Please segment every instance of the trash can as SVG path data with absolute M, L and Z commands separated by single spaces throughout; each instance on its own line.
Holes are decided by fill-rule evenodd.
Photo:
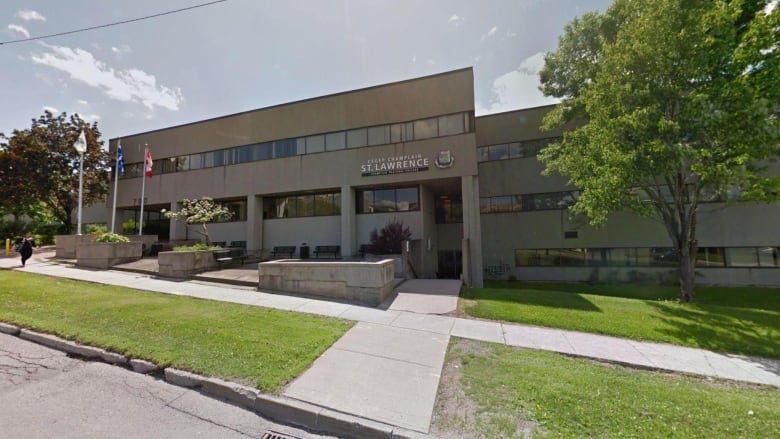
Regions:
M 309 251 L 309 247 L 306 243 L 302 243 L 300 247 L 300 252 L 299 250 L 300 255 L 300 259 L 308 259 L 310 254 Z

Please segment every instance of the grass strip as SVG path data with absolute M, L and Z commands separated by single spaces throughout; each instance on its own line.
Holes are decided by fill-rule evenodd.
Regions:
M 323 352 L 347 331 L 354 323 L 331 318 L 236 304 L 146 292 L 123 287 L 109 286 L 13 271 L 0 271 L 0 321 L 56 335 L 88 345 L 98 346 L 136 358 L 146 359 L 164 367 L 171 366 L 205 375 L 231 380 L 254 386 L 266 392 L 278 392 L 282 386 L 300 374 Z
M 436 418 L 443 429 L 454 426 L 472 430 L 472 437 L 524 437 L 523 433 L 544 437 L 665 437 L 688 438 L 729 437 L 777 437 L 780 432 L 780 410 L 777 389 L 632 369 L 580 359 L 575 359 L 552 353 L 460 339 L 452 339 L 445 370 L 457 370 L 459 375 L 455 381 L 472 408 L 465 423 L 449 422 L 442 401 L 438 401 Z
M 558 290 L 551 284 L 537 290 L 538 285 L 522 284 L 515 289 L 500 288 L 464 289 L 464 312 L 474 317 L 610 335 L 640 340 L 662 342 L 717 351 L 780 359 L 780 313 L 771 306 L 761 309 L 719 305 L 724 302 L 711 297 L 709 303 L 701 302 L 682 304 L 674 300 L 642 300 L 631 298 L 613 297 L 614 291 L 597 295 Z M 745 289 L 740 289 L 747 302 L 780 302 L 780 290 L 757 289 L 751 293 Z M 637 289 L 621 286 L 628 296 L 647 296 L 647 292 L 636 294 Z M 600 287 L 588 286 L 589 291 L 605 291 Z M 730 305 L 733 298 L 724 301 Z M 752 296 L 762 296 L 758 300 Z M 765 299 L 770 296 L 774 301 Z

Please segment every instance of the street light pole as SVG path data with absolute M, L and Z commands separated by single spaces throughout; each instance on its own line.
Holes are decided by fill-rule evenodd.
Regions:
M 87 148 L 86 136 L 83 127 L 78 138 L 74 143 L 73 146 L 79 154 L 80 158 L 79 163 L 79 186 L 78 199 L 77 222 L 77 235 L 82 235 L 81 225 L 82 227 L 82 203 L 83 181 L 83 158 Z

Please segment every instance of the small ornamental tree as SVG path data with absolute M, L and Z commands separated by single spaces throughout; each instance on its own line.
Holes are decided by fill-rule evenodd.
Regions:
M 411 238 L 411 233 L 409 227 L 404 225 L 401 221 L 393 220 L 385 225 L 381 230 L 374 229 L 371 233 L 370 237 L 370 241 L 374 251 L 379 254 L 402 254 L 402 243 Z
M 207 245 L 211 245 L 211 241 L 208 232 L 207 223 L 218 221 L 222 221 L 232 218 L 232 213 L 226 207 L 214 201 L 209 197 L 203 197 L 200 199 L 186 199 L 182 200 L 182 208 L 177 212 L 165 211 L 164 209 L 162 212 L 166 218 L 180 219 L 184 219 L 186 224 L 202 224 L 202 231 L 196 229 L 196 232 L 204 236 Z

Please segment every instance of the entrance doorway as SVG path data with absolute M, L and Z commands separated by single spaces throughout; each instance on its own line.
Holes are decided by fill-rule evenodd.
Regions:
M 459 279 L 462 272 L 462 251 L 458 250 L 440 250 L 438 253 L 438 278 L 447 279 Z

